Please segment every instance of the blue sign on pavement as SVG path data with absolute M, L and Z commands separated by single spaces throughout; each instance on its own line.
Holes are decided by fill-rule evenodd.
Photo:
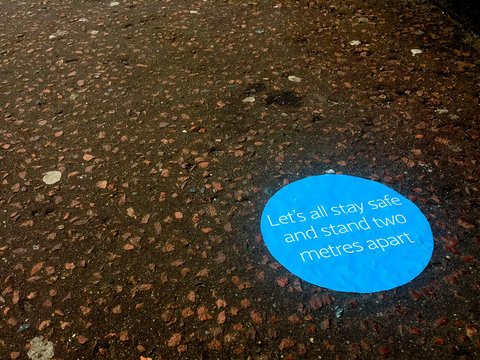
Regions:
M 366 293 L 391 289 L 407 283 L 421 273 L 430 260 L 434 247 L 431 229 L 426 218 L 412 202 L 388 187 L 380 183 L 356 177 L 344 175 L 322 175 L 309 177 L 285 186 L 270 199 L 264 209 L 261 220 L 261 229 L 264 240 L 272 255 L 288 270 L 302 279 L 316 285 L 338 291 Z

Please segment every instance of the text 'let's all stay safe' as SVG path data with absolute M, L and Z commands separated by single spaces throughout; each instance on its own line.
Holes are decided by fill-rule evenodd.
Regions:
M 351 254 L 360 253 L 366 250 L 375 251 L 387 251 L 389 247 L 404 246 L 415 243 L 414 238 L 407 232 L 403 231 L 396 234 L 389 233 L 389 237 L 375 237 L 362 241 L 339 244 L 339 240 L 343 234 L 358 232 L 372 232 L 373 236 L 378 230 L 387 228 L 391 229 L 400 224 L 406 224 L 408 220 L 401 212 L 387 216 L 381 216 L 379 209 L 402 207 L 402 201 L 398 198 L 386 194 L 382 197 L 363 202 L 340 203 L 334 206 L 326 207 L 319 203 L 315 208 L 305 209 L 292 209 L 285 213 L 275 217 L 267 215 L 268 223 L 271 227 L 281 227 L 286 225 L 295 224 L 298 229 L 302 223 L 312 224 L 300 231 L 288 232 L 284 233 L 282 241 L 289 243 L 312 241 L 312 249 L 303 251 L 298 254 L 303 262 L 321 260 L 341 256 L 347 256 Z M 322 238 L 329 241 L 317 247 L 313 247 L 319 243 L 315 241 Z M 337 221 L 344 217 L 346 221 Z M 347 219 L 354 217 L 355 221 Z

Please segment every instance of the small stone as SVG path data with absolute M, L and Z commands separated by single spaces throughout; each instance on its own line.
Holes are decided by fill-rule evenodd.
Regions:
M 99 31 L 97 30 L 92 30 L 91 29 L 90 34 L 95 35 L 99 33 Z
M 42 180 L 43 180 L 44 183 L 49 185 L 52 184 L 56 183 L 61 179 L 62 175 L 63 174 L 59 171 L 52 171 L 45 173 Z
M 44 341 L 43 337 L 34 337 L 30 342 L 30 348 L 27 355 L 30 359 L 41 360 L 49 360 L 53 358 L 54 354 L 54 350 L 53 343 L 49 341 Z
M 262 34 L 266 31 L 264 30 L 255 30 L 255 33 L 260 34 Z
M 418 49 L 411 49 L 411 52 L 413 56 L 418 55 L 416 54 L 421 54 L 422 52 L 422 50 Z
M 476 227 L 476 225 L 467 221 L 464 219 L 460 218 L 459 220 L 458 218 L 458 224 L 464 228 L 467 229 L 472 229 Z
M 335 170 L 331 169 L 329 169 L 325 171 L 325 174 L 335 174 L 336 173 Z
M 168 346 L 171 347 L 179 345 L 181 341 L 182 337 L 183 336 L 179 333 L 176 333 L 172 335 L 168 342 Z
M 380 351 L 381 355 L 385 357 L 388 356 L 391 352 L 391 351 L 388 347 L 382 346 L 380 349 Z
M 288 76 L 288 80 L 294 82 L 298 83 L 301 82 L 302 79 L 296 76 L 290 75 L 292 76 Z
M 283 338 L 279 346 L 280 351 L 281 350 L 290 349 L 294 347 L 296 343 L 296 342 L 287 338 Z
M 30 324 L 26 323 L 21 325 L 20 325 L 18 330 L 16 331 L 19 333 L 23 331 L 24 330 L 28 329 L 30 326 Z
M 50 35 L 49 34 L 49 39 L 54 39 L 58 37 L 62 37 L 68 34 L 68 32 L 63 30 L 57 30 L 56 32 Z
M 353 40 L 348 43 L 352 46 L 357 46 L 361 44 L 362 43 L 358 40 Z
M 198 11 L 194 10 L 190 10 L 190 14 L 198 14 Z
M 245 98 L 241 101 L 244 103 L 251 103 L 255 102 L 255 97 L 251 96 Z
M 336 309 L 335 314 L 336 318 L 340 318 L 343 313 L 344 310 L 342 308 L 338 307 L 336 307 Z
M 119 2 L 117 1 L 113 1 L 109 3 L 110 7 L 118 6 L 119 4 Z
M 101 189 L 105 189 L 107 186 L 107 181 L 103 180 L 102 181 L 98 181 L 96 184 L 97 187 Z
M 88 340 L 89 339 L 81 335 L 78 335 L 76 338 L 78 342 L 80 345 L 85 344 Z

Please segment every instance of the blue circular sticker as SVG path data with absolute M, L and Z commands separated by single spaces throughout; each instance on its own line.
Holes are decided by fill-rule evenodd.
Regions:
M 388 290 L 407 283 L 421 273 L 431 259 L 434 245 L 430 225 L 416 205 L 390 188 L 380 183 L 356 177 L 344 175 L 322 175 L 311 177 L 289 184 L 276 193 L 268 202 L 263 212 L 261 220 L 261 231 L 265 242 L 272 255 L 288 270 L 302 279 L 316 285 L 338 291 L 365 293 Z

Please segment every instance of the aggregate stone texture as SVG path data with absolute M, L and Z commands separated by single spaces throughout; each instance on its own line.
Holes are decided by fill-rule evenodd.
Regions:
M 480 355 L 479 192 L 480 57 L 469 32 L 426 0 L 381 1 L 201 0 L 80 0 L 0 1 L 0 359 L 384 359 L 478 359 Z M 408 284 L 386 292 L 367 294 L 337 292 L 311 285 L 289 273 L 269 254 L 260 234 L 260 215 L 270 196 L 290 182 L 326 172 L 347 174 L 382 182 L 414 202 L 430 221 L 435 243 L 434 255 L 424 272 Z

